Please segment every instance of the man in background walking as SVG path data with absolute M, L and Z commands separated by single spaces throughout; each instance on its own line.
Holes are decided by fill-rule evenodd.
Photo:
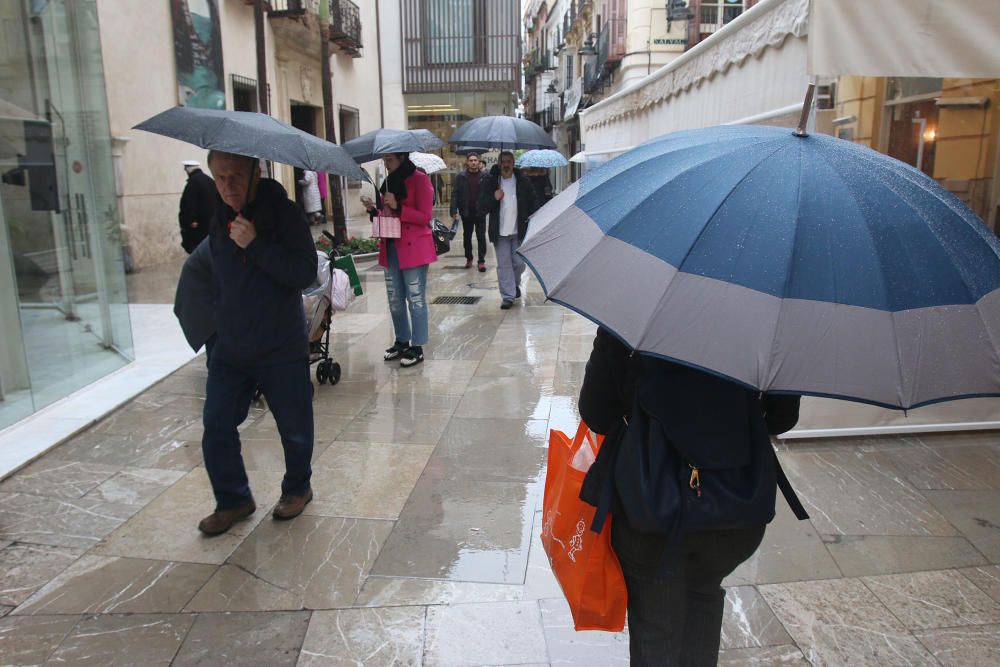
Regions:
M 210 223 L 214 214 L 218 195 L 214 181 L 201 170 L 199 162 L 194 160 L 185 160 L 182 164 L 189 178 L 180 199 L 179 221 L 182 240 L 181 244 L 187 253 L 191 254 L 201 241 L 207 236 Z
M 521 296 L 519 284 L 525 265 L 516 252 L 528 229 L 528 219 L 538 208 L 532 184 L 518 171 L 514 169 L 514 154 L 504 150 L 500 155 L 499 169 L 494 166 L 489 177 L 485 181 L 479 197 L 479 211 L 490 214 L 489 227 L 489 239 L 494 243 L 497 257 L 497 273 L 502 301 L 501 309 L 506 310 L 512 307 L 514 299 Z
M 478 270 L 485 273 L 486 237 L 485 213 L 480 212 L 478 208 L 478 199 L 482 189 L 481 184 L 485 176 L 482 170 L 482 165 L 478 153 L 469 153 L 466 157 L 466 170 L 456 175 L 451 201 L 450 214 L 454 220 L 461 216 L 463 225 L 464 245 L 466 260 L 466 268 L 471 268 L 473 263 L 472 236 L 474 231 L 477 240 L 478 260 Z

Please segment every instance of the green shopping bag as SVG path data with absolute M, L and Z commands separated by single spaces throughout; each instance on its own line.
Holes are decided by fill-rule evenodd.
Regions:
M 363 293 L 362 285 L 353 258 L 350 254 L 333 258 L 334 267 L 342 270 L 348 275 L 350 284 L 354 291 L 355 296 L 361 296 Z

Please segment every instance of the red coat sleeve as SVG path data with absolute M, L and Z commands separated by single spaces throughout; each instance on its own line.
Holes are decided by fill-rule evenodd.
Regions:
M 433 187 L 430 180 L 426 174 L 417 171 L 406 180 L 407 198 L 402 204 L 399 217 L 402 223 L 428 227 L 433 217 Z

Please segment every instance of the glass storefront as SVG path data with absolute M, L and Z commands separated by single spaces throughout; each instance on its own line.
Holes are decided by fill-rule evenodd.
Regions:
M 478 117 L 493 115 L 511 115 L 517 100 L 512 93 L 496 92 L 470 93 L 433 93 L 405 95 L 409 129 L 428 129 L 445 141 L 464 123 Z M 442 156 L 448 168 L 432 176 L 437 196 L 437 205 L 449 206 L 453 176 L 464 169 L 465 156 L 452 152 L 450 144 L 434 152 Z M 488 167 L 496 163 L 499 151 L 488 151 L 482 155 Z
M 0 24 L 5 28 L 0 49 L 0 342 L 0 429 L 129 363 L 133 352 L 120 233 L 120 218 L 113 169 L 96 0 L 19 0 L 0 3 Z

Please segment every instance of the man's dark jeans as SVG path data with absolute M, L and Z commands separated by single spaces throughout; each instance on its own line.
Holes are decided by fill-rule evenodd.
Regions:
M 477 215 L 462 217 L 463 227 L 463 238 L 465 255 L 466 259 L 470 261 L 473 259 L 472 236 L 474 229 L 478 247 L 478 262 L 485 262 L 487 248 L 486 239 L 486 220 L 485 216 Z
M 310 486 L 314 430 L 312 404 L 312 388 L 307 360 L 264 366 L 236 366 L 228 364 L 216 355 L 211 355 L 204 413 L 203 456 L 215 497 L 217 510 L 232 508 L 245 502 L 251 494 L 241 451 L 241 444 L 237 427 L 246 419 L 256 388 L 260 387 L 276 422 L 283 446 L 286 471 L 282 484 L 282 494 L 303 495 Z
M 663 539 L 638 533 L 630 529 L 623 518 L 612 524 L 612 545 L 621 563 L 628 593 L 628 627 L 630 638 L 630 660 L 632 666 L 713 666 L 717 664 L 725 596 L 720 582 L 759 548 L 765 531 L 764 525 L 747 529 L 688 533 L 679 546 L 669 547 Z

